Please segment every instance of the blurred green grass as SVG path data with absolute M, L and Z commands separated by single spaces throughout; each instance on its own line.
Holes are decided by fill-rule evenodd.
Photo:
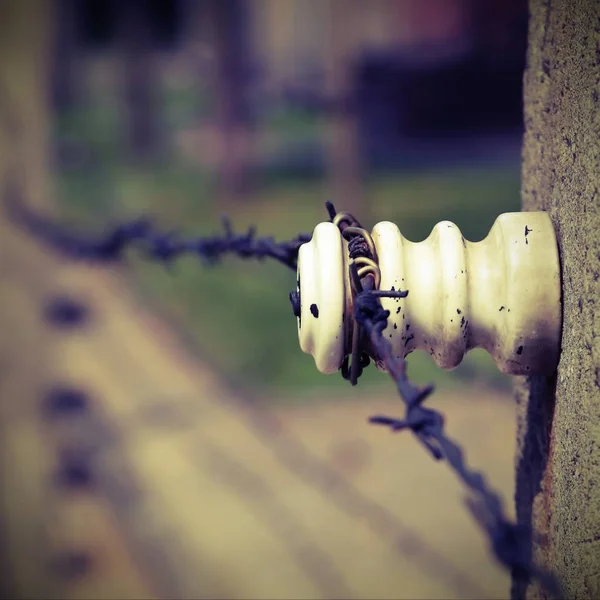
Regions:
M 364 374 L 358 394 L 339 376 L 324 376 L 316 370 L 312 357 L 302 353 L 298 344 L 295 321 L 287 295 L 295 286 L 295 274 L 274 263 L 245 261 L 228 257 L 215 267 L 206 267 L 193 257 L 182 258 L 169 268 L 146 261 L 132 253 L 131 264 L 132 283 L 142 298 L 159 307 L 205 359 L 236 385 L 267 396 L 304 397 L 308 395 L 357 396 L 391 383 L 371 367 Z M 220 231 L 219 208 L 213 200 L 214 184 L 211 175 L 173 153 L 164 162 L 145 169 L 128 166 L 118 158 L 118 119 L 115 105 L 99 103 L 100 108 L 60 124 L 59 134 L 86 146 L 92 153 L 92 165 L 57 173 L 57 190 L 66 222 L 97 232 L 117 220 L 150 213 L 163 230 L 176 230 L 188 235 L 206 235 Z M 377 176 L 367 181 L 369 227 L 384 219 L 398 223 L 404 235 L 415 242 L 424 239 L 438 221 L 447 219 L 456 223 L 467 238 L 474 241 L 485 238 L 498 213 L 520 209 L 518 165 L 499 164 L 418 171 Z M 290 239 L 300 232 L 311 232 L 317 223 L 326 219 L 327 184 L 321 179 L 265 178 L 257 192 L 227 211 L 236 230 L 240 231 L 255 223 L 259 235 L 272 235 L 279 240 Z M 472 380 L 504 388 L 508 383 L 485 352 L 473 351 L 453 372 L 439 370 L 428 355 L 419 351 L 408 357 L 410 377 L 419 383 L 434 382 L 443 387 L 462 385 Z M 299 117 L 277 113 L 267 123 L 281 137 L 298 135 Z M 183 97 L 174 94 L 174 103 L 191 110 Z M 176 115 L 170 114 L 170 123 L 177 122 Z

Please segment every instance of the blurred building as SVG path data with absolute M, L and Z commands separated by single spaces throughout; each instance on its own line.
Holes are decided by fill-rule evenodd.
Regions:
M 152 93 L 154 75 L 143 53 L 174 56 L 186 64 L 211 98 L 215 125 L 224 134 L 217 144 L 225 180 L 236 182 L 254 150 L 253 132 L 272 108 L 293 108 L 336 121 L 335 143 L 325 152 L 318 143 L 296 154 L 297 160 L 320 166 L 336 146 L 356 149 L 332 161 L 346 164 L 346 172 L 359 168 L 353 155 L 360 153 L 362 165 L 396 167 L 442 155 L 457 156 L 457 142 L 471 156 L 483 155 L 481 145 L 472 142 L 493 136 L 518 140 L 522 129 L 521 94 L 527 31 L 527 0 L 173 0 L 148 0 L 131 4 L 137 8 L 125 14 L 116 0 L 56 0 L 58 5 L 78 12 L 83 46 L 104 48 L 120 44 L 125 50 L 125 76 L 133 147 L 148 149 L 161 143 L 160 113 Z M 138 25 L 135 36 L 127 34 L 122 23 L 125 17 Z M 63 97 L 74 97 L 63 76 L 60 80 Z M 67 57 L 63 55 L 57 73 L 68 74 Z
M 260 63 L 261 84 L 272 93 L 288 97 L 296 105 L 322 112 L 351 108 L 358 119 L 362 152 L 370 163 L 392 166 L 406 160 L 406 146 L 412 139 L 454 139 L 482 135 L 520 135 L 522 126 L 521 94 L 527 34 L 527 6 L 524 0 L 333 0 L 263 0 L 255 2 L 256 56 Z

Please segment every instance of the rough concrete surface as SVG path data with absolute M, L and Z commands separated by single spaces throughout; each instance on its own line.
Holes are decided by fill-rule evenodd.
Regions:
M 534 556 L 541 564 L 554 570 L 562 582 L 564 596 L 568 598 L 600 598 L 600 372 L 600 3 L 595 0 L 531 0 L 527 67 L 524 80 L 525 124 L 522 200 L 524 210 L 548 210 L 557 231 L 562 267 L 563 306 L 563 328 L 561 358 L 555 378 L 525 378 L 517 384 L 518 420 L 518 443 L 516 497 L 518 519 L 532 527 L 536 534 L 533 543 Z M 545 598 L 545 592 L 536 584 L 513 581 L 513 598 Z

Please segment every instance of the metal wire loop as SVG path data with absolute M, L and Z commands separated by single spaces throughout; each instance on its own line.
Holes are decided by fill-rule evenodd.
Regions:
M 332 221 L 334 225 L 341 229 L 341 224 L 345 223 L 349 226 L 353 226 L 358 224 L 358 222 L 352 214 L 345 212 L 340 212 L 335 215 Z
M 360 279 L 364 278 L 366 275 L 371 274 L 373 275 L 375 280 L 374 289 L 378 289 L 381 281 L 381 273 L 380 269 L 378 265 L 375 261 L 370 259 L 366 257 L 357 257 L 353 262 L 357 265 L 363 265 L 357 272 Z
M 359 236 L 363 238 L 368 247 L 370 253 L 373 258 L 373 260 L 378 261 L 376 248 L 373 240 L 371 236 L 368 231 L 360 227 L 348 226 L 341 232 L 343 237 L 346 239 L 350 239 L 354 237 Z
M 350 265 L 350 277 L 353 297 L 362 291 L 362 279 L 369 275 L 373 275 L 373 289 L 378 289 L 381 281 L 381 273 L 379 268 L 376 248 L 373 240 L 369 232 L 360 226 L 354 217 L 348 213 L 340 212 L 333 217 L 332 221 L 339 229 L 344 239 L 349 241 L 360 236 L 366 244 L 368 256 L 357 256 L 352 259 Z M 351 358 L 350 370 L 348 367 L 348 357 L 346 357 L 342 366 L 342 375 L 350 380 L 352 385 L 356 385 L 358 378 L 368 362 L 365 362 L 364 357 L 368 359 L 368 355 L 363 352 L 363 338 L 360 324 L 354 318 L 353 323 Z

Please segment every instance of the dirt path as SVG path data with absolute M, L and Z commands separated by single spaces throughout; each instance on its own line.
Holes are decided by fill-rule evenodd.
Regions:
M 0 233 L 6 243 L 0 266 L 8 317 L 2 328 L 12 341 L 2 347 L 1 413 L 2 441 L 2 520 L 4 537 L 11 547 L 13 584 L 27 597 L 43 597 L 51 588 L 61 598 L 507 598 L 509 577 L 492 562 L 484 539 L 463 508 L 461 490 L 446 466 L 433 462 L 409 435 L 395 436 L 364 423 L 368 414 L 395 411 L 399 402 L 391 396 L 359 404 L 329 402 L 266 410 L 234 395 L 210 370 L 186 353 L 173 333 L 135 303 L 116 273 L 63 264 L 6 227 Z M 485 470 L 506 498 L 512 498 L 514 415 L 511 399 L 493 392 L 474 390 L 434 400 L 447 413 L 449 432 L 464 443 L 472 464 Z M 72 332 L 56 331 L 41 322 L 41 299 L 57 292 L 86 299 L 93 313 L 86 327 Z M 73 386 L 89 394 L 90 406 L 75 415 L 44 419 L 39 407 L 45 391 L 59 383 Z M 64 448 L 90 455 L 93 481 L 75 490 L 51 485 Z M 69 550 L 71 567 L 56 567 L 56 560 Z

